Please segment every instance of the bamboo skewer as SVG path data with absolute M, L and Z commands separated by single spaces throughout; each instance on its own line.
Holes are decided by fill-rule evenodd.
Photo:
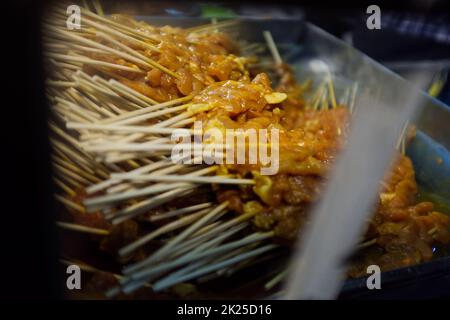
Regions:
M 185 226 L 188 225 L 197 220 L 202 216 L 211 211 L 207 208 L 206 208 L 178 219 L 176 221 L 169 223 L 158 229 L 140 238 L 134 242 L 124 247 L 119 250 L 119 256 L 125 256 L 140 247 L 152 240 L 161 235 Z
M 117 86 L 106 80 L 96 75 L 92 77 L 92 79 L 95 83 L 101 84 L 104 88 L 107 88 L 121 97 L 126 97 L 124 98 L 131 101 L 130 105 L 132 105 L 135 109 L 139 109 L 147 107 L 150 104 L 156 104 L 158 103 L 154 100 L 149 98 L 145 101 L 137 97 L 129 92 L 117 87 Z
M 254 184 L 255 180 L 249 179 L 225 178 L 220 176 L 208 177 L 196 177 L 173 175 L 138 175 L 140 176 L 129 177 L 129 179 L 140 181 L 163 182 L 184 182 L 197 183 L 220 184 L 233 184 L 237 185 L 242 184 Z M 120 174 L 115 174 L 111 177 L 121 177 Z
M 65 37 L 71 38 L 72 40 L 77 41 L 86 45 L 91 46 L 95 49 L 101 50 L 100 52 L 110 53 L 116 56 L 121 57 L 127 60 L 142 66 L 147 67 L 157 67 L 161 69 L 161 71 L 172 73 L 171 71 L 167 69 L 152 61 L 152 63 L 149 63 L 150 59 L 146 59 L 147 61 L 140 59 L 133 55 L 112 48 L 89 39 L 83 37 L 76 34 L 72 32 L 59 29 L 51 29 L 59 34 Z M 111 39 L 110 37 L 100 32 L 100 37 Z M 85 19 L 85 22 L 90 20 Z
M 128 119 L 139 116 L 143 115 L 150 112 L 154 112 L 160 109 L 161 109 L 184 102 L 191 99 L 191 96 L 189 96 L 182 98 L 173 100 L 163 103 L 154 105 L 138 110 L 132 111 L 122 115 L 118 115 L 105 119 L 99 121 L 100 124 L 110 124 Z
M 269 49 L 275 61 L 275 64 L 278 66 L 282 65 L 283 62 L 280 55 L 278 50 L 276 46 L 271 33 L 269 32 L 271 31 L 263 31 L 263 35 L 265 39 Z
M 207 202 L 205 203 L 199 204 L 188 207 L 186 207 L 166 212 L 165 213 L 152 216 L 149 219 L 150 222 L 154 222 L 157 221 L 174 217 L 180 215 L 192 212 L 196 210 L 203 209 L 210 207 L 212 204 L 211 202 Z
M 172 261 L 188 255 L 193 255 L 203 251 L 212 247 L 217 247 L 217 244 L 222 243 L 224 239 L 228 238 L 235 233 L 248 227 L 248 223 L 242 223 L 225 230 L 213 238 L 203 237 L 196 237 L 195 233 L 189 237 L 186 241 L 179 245 L 167 255 L 167 261 Z M 211 226 L 216 226 L 221 223 L 223 223 L 223 219 L 209 224 L 199 230 L 204 230 Z
M 147 165 L 133 170 L 127 173 L 132 174 L 138 174 L 152 171 L 170 164 L 170 162 L 166 160 L 161 160 L 161 161 L 148 164 Z M 89 194 L 91 194 L 104 189 L 113 185 L 117 183 L 117 179 L 109 178 L 95 185 L 93 185 L 87 188 L 86 191 Z
M 202 265 L 211 258 L 210 257 L 218 254 L 221 252 L 225 252 L 232 249 L 232 248 L 241 246 L 243 241 L 239 243 L 232 243 L 227 246 L 216 247 L 216 245 L 237 232 L 241 230 L 245 226 L 237 226 L 223 233 L 218 237 L 207 243 L 202 244 L 185 255 L 177 259 L 170 262 L 161 264 L 153 268 L 144 270 L 133 274 L 122 279 L 120 282 L 122 286 L 122 290 L 129 293 L 141 287 L 143 283 L 151 280 L 155 276 L 162 274 L 167 271 L 195 260 L 198 260 L 204 256 L 207 258 L 199 263 L 193 263 L 197 266 Z M 170 275 L 169 278 L 175 278 L 192 270 L 192 265 L 190 265 L 181 270 Z M 252 241 L 259 240 L 257 239 L 252 239 Z M 215 251 L 210 250 L 211 248 Z
M 130 206 L 125 209 L 118 211 L 112 219 L 112 224 L 116 225 L 133 218 L 139 215 L 152 209 L 162 205 L 174 199 L 187 194 L 191 192 L 196 186 L 187 185 L 186 186 L 178 187 L 175 189 L 169 189 L 170 191 L 165 192 L 158 195 L 150 199 L 142 201 L 136 204 Z
M 71 170 L 72 174 L 77 174 L 84 179 L 90 183 L 100 182 L 101 180 L 97 177 L 80 169 L 71 163 L 63 159 L 62 159 L 56 155 L 51 155 L 55 165 L 56 164 L 59 168 L 59 166 L 67 170 Z
M 53 180 L 56 184 L 58 186 L 67 193 L 69 197 L 74 197 L 76 194 L 77 193 L 63 182 L 57 178 L 55 177 L 53 177 Z
M 105 131 L 137 133 L 156 134 L 171 134 L 177 130 L 177 128 L 157 127 L 149 126 L 151 127 L 123 125 L 119 124 L 111 125 L 91 124 L 81 123 L 68 122 L 66 125 L 68 129 L 86 129 L 98 131 Z M 193 130 L 186 131 L 193 133 Z
M 95 22 L 91 19 L 85 18 L 83 22 L 96 28 L 97 29 L 116 37 L 120 38 L 129 42 L 131 42 L 149 50 L 160 53 L 160 50 L 155 46 L 141 40 L 139 40 L 128 35 L 116 29 L 111 28 L 106 25 Z M 112 37 L 108 36 L 110 39 L 114 39 Z M 99 35 L 99 32 L 96 32 L 97 35 Z M 123 47 L 119 46 L 123 49 L 125 49 Z M 133 54 L 137 54 L 136 52 Z
M 335 95 L 333 82 L 331 74 L 328 69 L 328 85 L 330 97 L 331 102 L 332 106 L 332 108 L 336 108 L 337 106 Z
M 266 290 L 270 290 L 283 280 L 286 276 L 287 274 L 287 270 L 283 270 L 275 276 L 275 277 L 265 284 L 265 288 Z
M 135 35 L 136 37 L 146 39 L 150 41 L 157 42 L 159 42 L 159 39 L 157 39 L 145 33 L 139 32 L 139 31 L 126 26 L 115 22 L 105 18 L 99 16 L 87 10 L 83 9 L 82 8 L 82 13 L 90 17 L 94 18 L 111 26 L 119 30 L 125 31 L 126 33 Z
M 179 277 L 175 279 L 163 279 L 157 282 L 153 286 L 153 290 L 156 292 L 160 291 L 175 284 L 192 279 L 216 270 L 219 270 L 225 267 L 247 259 L 261 254 L 273 249 L 277 248 L 278 245 L 270 244 L 242 254 L 224 261 L 219 262 L 214 264 L 208 265 L 193 272 Z
M 224 28 L 224 27 L 233 26 L 239 23 L 237 20 L 229 20 L 225 21 L 219 22 L 212 24 L 208 24 L 194 27 L 185 29 L 190 33 L 196 33 L 203 32 L 207 31 L 211 29 Z
M 93 0 L 92 3 L 98 15 L 103 17 L 104 15 L 103 9 L 101 5 L 99 0 Z
M 140 74 L 146 73 L 142 70 L 137 68 L 133 68 L 121 65 L 106 62 L 101 60 L 97 60 L 89 58 L 72 55 L 59 54 L 53 53 L 47 53 L 48 56 L 54 58 L 64 60 L 79 62 L 81 62 L 85 64 L 89 64 L 93 65 L 102 66 L 115 69 L 132 72 L 135 73 L 142 73 Z
M 242 239 L 235 241 L 226 243 L 226 244 L 206 250 L 205 245 L 201 246 L 196 250 L 178 259 L 171 262 L 162 264 L 156 267 L 142 270 L 131 274 L 131 279 L 140 280 L 154 273 L 181 266 L 185 264 L 205 257 L 209 257 L 221 254 L 233 249 L 241 247 L 250 243 L 261 241 L 273 237 L 272 231 L 267 233 L 260 233 L 252 234 Z M 239 225 L 222 234 L 217 239 L 216 237 L 215 242 L 219 242 L 233 233 L 242 229 Z M 215 245 L 214 241 L 206 243 L 209 246 Z
M 56 199 L 71 209 L 75 210 L 82 213 L 85 213 L 85 209 L 81 206 L 74 202 L 64 197 L 57 194 L 55 194 L 55 199 Z
M 134 198 L 145 196 L 167 190 L 176 186 L 189 186 L 189 184 L 181 183 L 179 184 L 154 184 L 148 187 L 144 188 L 138 190 L 125 193 L 116 194 L 101 196 L 94 198 L 86 199 L 83 203 L 87 206 L 94 206 L 106 203 L 121 201 Z M 189 174 L 186 176 L 197 176 L 207 174 L 214 172 L 218 168 L 214 167 L 209 167 Z
M 173 184 L 154 184 L 145 188 L 140 189 L 135 191 L 126 192 L 126 193 L 113 194 L 87 199 L 83 202 L 87 207 L 100 205 L 108 203 L 121 201 L 140 197 L 173 189 L 177 190 L 181 187 L 191 187 L 191 185 L 186 183 L 175 183 Z M 205 168 L 189 174 L 195 176 L 206 174 L 213 172 L 217 169 L 215 168 Z M 131 210 L 135 206 L 131 206 L 124 210 L 124 214 L 125 213 Z M 148 199 L 143 201 L 147 203 L 153 199 Z M 143 202 L 138 203 L 142 204 Z
M 97 235 L 101 235 L 106 236 L 104 235 L 109 235 L 110 233 L 108 230 L 90 227 L 85 226 L 66 222 L 57 221 L 56 223 L 58 227 L 62 228 L 63 229 L 74 231 L 91 234 Z

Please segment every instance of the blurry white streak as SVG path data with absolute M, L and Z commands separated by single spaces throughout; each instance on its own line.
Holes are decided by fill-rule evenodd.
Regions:
M 346 261 L 360 239 L 367 221 L 373 213 L 374 205 L 379 189 L 379 183 L 388 168 L 394 153 L 395 142 L 401 132 L 404 121 L 413 117 L 423 100 L 420 91 L 403 81 L 385 81 L 389 79 L 378 79 L 380 86 L 376 96 L 363 92 L 356 101 L 358 109 L 354 116 L 346 150 L 340 156 L 330 178 L 324 197 L 311 214 L 312 220 L 310 226 L 299 239 L 296 251 L 291 262 L 285 289 L 282 298 L 287 299 L 332 299 L 337 297 L 345 277 Z M 414 83 L 423 83 L 421 77 Z

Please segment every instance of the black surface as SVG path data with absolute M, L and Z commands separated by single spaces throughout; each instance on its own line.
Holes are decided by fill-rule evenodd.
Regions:
M 7 299 L 44 299 L 58 297 L 56 266 L 57 253 L 52 204 L 49 158 L 50 153 L 47 137 L 47 110 L 44 99 L 44 94 L 39 31 L 39 1 L 9 1 L 2 3 L 3 12 L 1 21 L 4 25 L 2 29 L 2 52 L 7 55 L 2 59 L 1 73 L 2 77 L 2 98 L 1 117 L 2 143 L 1 147 L 2 173 L 2 200 L 0 241 L 1 245 L 0 258 L 0 295 Z

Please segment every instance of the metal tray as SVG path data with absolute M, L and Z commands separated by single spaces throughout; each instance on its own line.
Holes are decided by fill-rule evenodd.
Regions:
M 359 87 L 382 91 L 383 87 L 393 85 L 408 85 L 404 79 L 344 42 L 314 25 L 298 19 L 275 20 L 261 19 L 243 19 L 233 31 L 241 40 L 264 43 L 262 33 L 265 29 L 271 31 L 283 59 L 294 67 L 298 80 L 311 79 L 316 82 L 324 77 L 324 73 L 329 71 L 333 74 L 337 96 L 341 95 L 343 90 L 356 83 Z M 419 187 L 436 196 L 440 202 L 450 207 L 450 135 L 450 107 L 423 92 L 426 104 L 414 122 L 418 130 L 417 135 L 408 147 L 406 152 L 413 162 Z M 374 298 L 425 298 L 450 297 L 450 256 L 441 256 L 430 262 L 382 273 L 382 290 L 367 290 L 365 278 L 347 280 L 340 295 L 342 299 L 355 298 L 363 299 Z M 144 20 L 155 25 L 171 25 L 187 27 L 208 23 L 207 19 L 139 16 L 135 19 Z

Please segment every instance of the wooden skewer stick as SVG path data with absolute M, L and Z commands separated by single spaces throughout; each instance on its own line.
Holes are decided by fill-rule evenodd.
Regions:
M 234 184 L 238 185 L 243 184 L 253 184 L 256 182 L 252 179 L 225 178 L 220 176 L 206 177 L 194 177 L 174 175 L 138 175 L 140 176 L 126 177 L 127 180 L 145 181 L 158 182 L 187 182 L 196 183 L 219 184 Z M 113 174 L 112 177 L 120 178 L 122 174 Z
M 93 18 L 97 19 L 97 20 L 107 24 L 120 30 L 125 31 L 129 34 L 132 34 L 138 37 L 147 39 L 154 42 L 160 42 L 158 38 L 153 37 L 148 34 L 139 31 L 131 28 L 127 26 L 117 23 L 111 20 L 97 15 L 89 11 L 82 8 L 82 12 L 86 15 Z
M 277 252 L 273 252 L 263 256 L 251 258 L 242 261 L 234 265 L 220 270 L 216 272 L 216 277 L 223 277 L 221 276 L 229 277 L 234 274 L 240 270 L 247 268 L 253 265 L 261 264 L 261 263 L 275 259 L 281 255 Z M 230 257 L 241 253 L 247 252 L 261 245 L 258 243 L 254 243 L 238 249 L 234 253 L 230 253 Z M 220 260 L 225 260 L 222 256 Z M 203 280 L 199 279 L 199 283 Z M 207 281 L 209 279 L 204 279 Z
M 143 166 L 141 167 L 128 172 L 131 175 L 135 174 L 139 174 L 153 171 L 162 167 L 172 164 L 172 162 L 165 160 L 161 160 L 161 161 L 148 164 L 149 165 Z M 111 177 L 97 184 L 91 186 L 87 188 L 86 189 L 87 194 L 91 194 L 99 191 L 109 187 L 119 182 L 117 179 L 112 179 Z
M 197 26 L 184 29 L 190 33 L 195 33 L 207 31 L 210 29 L 222 28 L 224 27 L 236 25 L 240 22 L 236 20 L 225 20 L 227 21 L 218 22 L 214 24 L 209 24 Z
M 113 43 L 118 47 L 124 50 L 138 58 L 151 63 L 155 62 L 146 56 L 134 50 L 122 43 L 112 37 L 113 36 L 120 38 L 128 42 L 134 43 L 134 45 L 137 45 L 143 48 L 151 50 L 151 51 L 161 53 L 160 49 L 157 47 L 148 43 L 129 36 L 115 29 L 113 29 L 105 25 L 100 24 L 88 19 L 83 20 L 88 24 L 89 24 L 95 27 L 99 30 L 101 30 L 104 32 L 96 32 L 96 35 L 101 37 Z
M 287 274 L 287 270 L 284 270 L 280 272 L 273 278 L 268 282 L 265 284 L 264 288 L 267 290 L 271 290 L 272 288 L 283 280 Z
M 248 227 L 248 223 L 244 223 L 246 222 L 240 224 L 221 233 L 212 239 L 207 239 L 199 237 L 197 238 L 190 238 L 179 245 L 167 255 L 167 261 L 172 261 L 185 256 L 188 254 L 196 254 L 197 252 L 201 252 L 212 247 L 215 247 L 225 239 L 236 232 Z M 203 230 L 211 225 L 215 226 L 224 222 L 221 220 L 211 223 L 198 231 Z
M 53 108 L 56 113 L 59 113 L 65 121 L 77 121 L 81 123 L 89 123 L 90 121 L 85 118 L 81 116 L 80 117 L 78 113 L 76 110 L 72 109 L 66 105 L 64 105 L 60 103 L 57 104 L 53 106 Z
M 322 110 L 327 110 L 328 108 L 328 92 L 326 88 L 323 93 L 321 98 L 320 105 L 319 109 Z
M 64 197 L 57 194 L 56 194 L 54 195 L 56 199 L 71 209 L 75 210 L 82 213 L 85 213 L 85 208 L 76 203 Z
M 183 186 L 160 194 L 152 198 L 142 201 L 123 210 L 118 211 L 111 222 L 116 225 L 128 220 L 170 201 L 176 198 L 178 198 L 192 192 L 195 187 L 191 186 Z
M 358 245 L 357 248 L 358 249 L 363 249 L 373 245 L 377 243 L 377 239 L 375 238 L 376 239 L 369 240 Z
M 173 165 L 166 168 L 154 171 L 149 175 L 153 175 L 157 176 L 176 172 L 185 169 L 186 167 L 185 165 L 181 165 Z M 123 190 L 130 189 L 137 190 L 132 186 L 136 185 L 136 181 L 132 183 L 123 183 L 117 186 L 108 189 L 107 192 L 108 194 L 120 192 L 123 192 Z M 121 180 L 119 181 L 124 181 L 135 176 L 139 176 L 136 174 L 123 173 L 125 174 L 117 179 Z M 157 189 L 153 193 L 161 192 L 160 186 L 164 186 L 164 184 L 156 185 L 151 185 L 150 189 L 151 188 Z M 111 176 L 112 179 L 117 178 L 112 176 Z M 165 190 L 168 188 L 162 188 Z M 166 184 L 165 186 L 170 186 Z
M 102 131 L 125 132 L 137 133 L 158 134 L 172 134 L 178 128 L 161 128 L 150 126 L 130 126 L 117 124 L 117 125 L 90 124 L 70 122 L 67 122 L 65 126 L 69 129 L 86 129 L 98 131 Z M 188 130 L 188 132 L 193 132 L 193 130 Z
M 46 80 L 46 85 L 58 87 L 56 88 L 69 88 L 75 86 L 75 82 L 67 81 L 62 81 Z
M 51 138 L 50 141 L 54 147 L 64 154 L 68 156 L 67 157 L 80 166 L 89 173 L 94 174 L 95 172 L 93 169 L 94 166 L 90 162 L 90 158 L 89 160 L 84 157 L 84 155 L 81 155 L 74 150 L 70 148 L 66 145 L 62 143 L 61 142 Z
M 118 94 L 109 88 L 93 80 L 95 76 L 91 78 L 91 77 L 86 74 L 83 71 L 79 70 L 73 74 L 73 77 L 76 81 L 77 85 L 82 87 L 83 89 L 87 89 L 90 93 L 96 94 L 100 93 L 104 95 L 109 99 L 118 99 L 123 100 L 123 98 Z M 83 83 L 84 87 L 80 85 Z
M 318 87 L 316 91 L 311 100 L 312 109 L 315 110 L 317 110 L 323 94 L 325 90 L 325 81 L 322 81 L 322 82 Z
M 127 275 L 127 278 L 124 278 L 124 282 L 131 280 L 130 276 L 139 270 L 143 270 L 151 267 L 153 262 L 155 262 L 157 266 L 159 261 L 152 261 L 149 256 L 146 260 L 136 263 L 125 268 L 127 270 L 123 272 Z M 187 254 L 195 254 L 202 251 L 214 246 L 222 240 L 221 238 L 225 239 L 227 237 L 226 233 L 232 234 L 233 233 L 228 231 L 221 234 L 212 241 L 207 243 L 203 243 L 194 248 L 191 251 L 187 252 Z M 180 248 L 177 244 L 177 246 L 167 254 L 166 258 L 169 258 L 168 261 L 174 257 L 174 253 L 180 252 Z M 224 215 L 227 211 L 222 211 L 215 217 L 219 218 Z M 185 248 L 186 249 L 185 245 L 181 251 L 181 252 L 186 254 Z M 176 261 L 176 256 L 175 259 Z
M 109 54 L 106 50 L 95 48 L 84 46 L 79 44 L 71 43 L 69 44 L 68 45 L 70 50 L 76 51 L 77 53 L 81 51 L 81 52 L 85 52 L 98 54 L 102 55 Z M 63 52 L 66 53 L 67 53 L 68 50 L 67 50 Z
M 330 97 L 331 103 L 332 104 L 332 108 L 336 108 L 337 106 L 335 95 L 334 87 L 332 77 L 330 72 L 329 69 L 327 69 L 328 73 L 328 85 Z
M 82 149 L 81 146 L 77 140 L 73 137 L 60 128 L 54 123 L 53 122 L 49 122 L 49 126 L 51 130 L 61 137 L 63 139 L 70 143 L 71 145 L 80 150 Z
M 115 49 L 97 42 L 78 35 L 72 32 L 59 29 L 54 29 L 58 34 L 62 35 L 84 44 L 92 47 L 96 49 L 102 50 L 106 52 L 122 58 L 128 60 L 141 66 L 148 67 L 156 67 L 160 66 L 160 65 L 153 61 L 149 59 L 146 61 L 124 52 Z M 109 37 L 104 34 L 101 34 L 104 38 Z M 163 69 L 168 69 L 161 66 Z M 151 61 L 152 63 L 147 62 Z M 168 71 L 173 73 L 170 70 Z
M 147 107 L 149 104 L 136 97 L 136 96 L 118 88 L 110 83 L 110 82 L 102 78 L 97 75 L 93 75 L 92 80 L 96 83 L 102 85 L 103 87 L 108 89 L 114 92 L 120 96 L 120 97 L 130 101 L 130 105 L 133 105 L 134 109 L 141 109 Z
M 358 83 L 355 83 L 352 87 L 352 91 L 351 96 L 349 108 L 350 108 L 350 113 L 354 113 L 356 111 L 354 110 L 355 104 L 356 96 L 358 89 Z
M 192 212 L 198 210 L 208 208 L 213 204 L 210 202 L 205 202 L 207 203 L 203 203 L 191 206 L 178 209 L 151 216 L 149 219 L 150 222 L 154 222 L 157 221 L 174 217 L 180 215 Z
M 142 157 L 151 156 L 156 156 L 155 152 L 142 152 L 136 153 L 138 152 L 134 153 L 129 153 L 111 154 L 107 154 L 105 158 L 104 159 L 105 162 L 111 164 L 121 162 L 130 159 L 141 159 Z M 166 141 L 155 141 L 155 143 L 164 142 Z M 161 140 L 163 139 L 159 139 L 157 140 Z
M 341 97 L 340 102 L 341 105 L 346 106 L 348 107 L 350 102 L 349 100 L 350 98 L 350 88 L 346 88 L 344 93 Z
M 189 105 L 179 105 L 181 106 L 172 107 L 157 111 L 145 114 L 131 118 L 122 120 L 115 123 L 117 125 L 134 124 L 138 123 L 152 119 L 159 118 L 161 118 L 170 114 L 177 113 L 184 110 L 189 107 L 187 106 Z M 191 115 L 190 113 L 189 116 Z
M 270 31 L 264 31 L 263 34 L 269 49 L 275 61 L 276 65 L 282 65 L 282 60 L 278 50 L 273 39 L 272 35 Z
M 99 1 L 100 0 L 93 0 L 92 3 L 98 15 L 103 17 L 104 15 L 103 9 Z
M 124 269 L 124 273 L 127 274 L 134 272 L 144 266 L 152 262 L 159 260 L 165 256 L 172 248 L 184 240 L 188 237 L 193 233 L 199 229 L 219 215 L 224 213 L 228 205 L 228 201 L 224 202 L 212 210 L 192 225 L 177 236 L 164 246 L 158 250 L 152 255 L 145 259 L 135 264 Z
M 158 48 L 147 43 L 133 38 L 126 35 L 115 30 L 106 28 L 87 19 L 84 19 L 86 23 L 95 25 L 98 28 L 102 30 L 107 33 L 97 32 L 96 33 L 97 36 L 106 40 L 125 51 L 129 54 L 149 65 L 162 71 L 163 72 L 176 78 L 179 78 L 179 76 L 169 69 L 165 67 L 144 55 L 126 45 L 107 34 L 108 33 L 123 39 L 126 39 L 126 41 L 136 43 L 140 46 L 151 50 L 155 52 L 161 52 Z
M 72 55 L 68 55 L 51 53 L 47 53 L 48 56 L 58 59 L 72 61 L 81 62 L 85 64 L 95 65 L 121 70 L 137 73 L 143 74 L 146 73 L 142 70 L 138 68 L 133 68 L 121 65 L 111 63 L 100 60 L 97 60 L 89 58 Z
M 269 232 L 265 233 L 255 233 L 241 239 L 227 243 L 217 247 L 213 247 L 205 251 L 205 246 L 201 246 L 199 249 L 185 255 L 180 258 L 173 261 L 148 268 L 139 271 L 130 275 L 131 278 L 135 280 L 140 280 L 145 279 L 150 275 L 156 272 L 166 271 L 172 268 L 179 267 L 190 262 L 197 261 L 203 258 L 215 256 L 246 245 L 252 243 L 261 241 L 273 237 L 273 232 Z M 226 237 L 242 229 L 242 226 L 237 226 L 222 234 L 213 241 L 217 243 L 221 241 Z M 213 243 L 208 243 L 209 246 L 213 246 Z
M 129 112 L 125 114 L 116 116 L 102 120 L 98 123 L 109 124 L 133 117 L 138 116 L 161 109 L 175 105 L 191 100 L 193 96 L 187 96 L 182 98 L 176 99 L 162 103 L 160 103 L 138 110 Z M 118 83 L 127 89 L 124 90 L 135 91 L 114 80 L 110 80 L 111 83 L 117 85 Z M 139 93 L 135 92 L 137 97 L 142 99 L 147 98 Z M 148 104 L 148 100 L 143 100 L 146 101 Z
M 57 185 L 69 195 L 69 197 L 74 197 L 76 194 L 76 192 L 68 186 L 65 184 L 59 179 L 55 177 L 53 177 L 53 179 L 56 184 Z
M 68 69 L 74 71 L 79 70 L 82 68 L 82 64 L 80 63 L 75 62 L 71 61 L 67 62 L 59 62 L 53 59 L 50 59 L 50 62 L 57 67 L 63 68 L 64 69 Z
M 407 120 L 404 125 L 397 141 L 396 145 L 396 149 L 398 150 L 402 149 L 400 148 L 402 144 L 405 139 L 405 134 L 407 130 L 409 124 L 409 120 Z
M 101 117 L 99 118 L 109 117 L 114 116 L 114 113 L 113 113 L 107 109 L 99 106 L 87 96 L 76 89 L 71 87 L 68 91 L 68 92 L 78 103 L 95 112 Z
M 207 243 L 211 241 L 210 239 L 214 239 L 224 232 L 226 230 L 234 226 L 243 224 L 247 225 L 246 221 L 252 218 L 256 213 L 246 213 L 248 214 L 241 215 L 231 220 L 226 221 L 222 221 L 219 223 L 213 223 L 201 229 L 192 235 L 189 239 L 178 245 L 176 251 L 180 250 L 183 251 L 185 246 L 189 246 L 193 244 L 203 243 Z
M 58 172 L 64 175 L 66 175 L 82 184 L 83 185 L 87 185 L 91 184 L 91 182 L 85 178 L 66 168 L 56 163 L 53 163 L 53 166 L 57 171 Z
M 167 233 L 188 225 L 192 223 L 209 212 L 211 210 L 208 208 L 204 209 L 180 218 L 170 223 L 166 224 L 160 228 L 144 236 L 122 248 L 118 251 L 120 256 L 126 256 L 133 251 L 149 242 L 150 241 L 158 237 L 163 234 Z
M 157 282 L 153 286 L 153 291 L 157 292 L 169 287 L 177 283 L 183 282 L 200 276 L 223 268 L 237 263 L 239 262 L 261 254 L 274 249 L 279 246 L 272 244 L 268 245 L 264 246 L 229 259 L 224 261 L 219 262 L 214 264 L 208 265 L 193 272 L 182 276 L 176 279 L 163 279 Z
M 243 225 L 239 225 L 221 234 L 212 241 L 198 246 L 194 248 L 181 257 L 172 261 L 165 263 L 140 271 L 122 279 L 120 282 L 122 285 L 122 290 L 129 293 L 137 289 L 142 286 L 142 284 L 160 275 L 165 273 L 169 270 L 190 262 L 190 261 L 201 258 L 198 255 L 215 246 L 224 240 L 242 229 Z M 190 265 L 177 272 L 169 274 L 169 278 L 177 277 L 190 271 L 193 270 L 192 265 Z M 207 257 L 194 264 L 196 265 L 200 265 L 209 260 L 208 253 Z M 209 254 L 214 256 L 221 251 L 231 250 L 229 248 L 224 250 L 222 249 Z
M 77 174 L 85 179 L 90 181 L 90 183 L 96 183 L 101 181 L 98 177 L 82 170 L 75 165 L 70 162 L 63 159 L 54 154 L 53 153 L 52 158 L 52 159 L 55 163 L 68 170 L 70 170 L 75 174 Z
M 216 236 L 225 230 L 233 226 L 237 225 L 250 219 L 256 215 L 256 213 L 247 213 L 238 216 L 230 220 L 221 223 L 202 233 L 199 232 L 192 235 L 192 240 L 201 238 L 206 239 L 211 238 Z
M 55 101 L 56 101 L 65 106 L 74 112 L 81 117 L 90 122 L 94 122 L 97 121 L 96 114 L 94 114 L 90 111 L 82 108 L 75 104 L 67 100 L 60 97 L 55 97 Z
M 56 224 L 60 227 L 68 230 L 86 233 L 98 235 L 109 235 L 110 233 L 108 230 L 90 227 L 89 227 L 82 225 L 72 223 L 57 221 Z
M 184 127 L 191 124 L 196 121 L 196 119 L 195 117 L 191 117 L 180 121 L 176 123 L 169 126 L 169 127 L 178 128 Z
M 191 149 L 193 145 L 189 144 L 159 143 L 131 143 L 109 142 L 92 145 L 88 145 L 84 147 L 84 150 L 91 152 L 96 152 L 98 153 L 112 151 L 142 151 L 146 152 L 155 151 L 171 151 L 176 146 L 182 149 Z M 216 150 L 222 150 L 227 147 L 227 145 L 221 144 L 209 144 L 208 146 L 212 147 Z
M 125 200 L 149 195 L 163 190 L 167 190 L 174 187 L 174 184 L 156 184 L 134 191 L 125 193 L 117 194 L 113 194 L 101 196 L 94 198 L 85 199 L 83 203 L 87 206 L 94 206 L 111 202 L 116 202 Z M 213 172 L 217 170 L 217 167 L 213 166 L 188 174 L 188 175 L 193 176 L 208 174 Z M 180 183 L 176 185 L 185 185 Z
M 108 82 L 117 89 L 121 91 L 122 92 L 127 92 L 132 95 L 142 100 L 143 101 L 152 105 L 160 105 L 160 103 L 152 98 L 148 97 L 141 93 L 116 80 L 111 78 Z M 147 109 L 148 110 L 152 108 Z

